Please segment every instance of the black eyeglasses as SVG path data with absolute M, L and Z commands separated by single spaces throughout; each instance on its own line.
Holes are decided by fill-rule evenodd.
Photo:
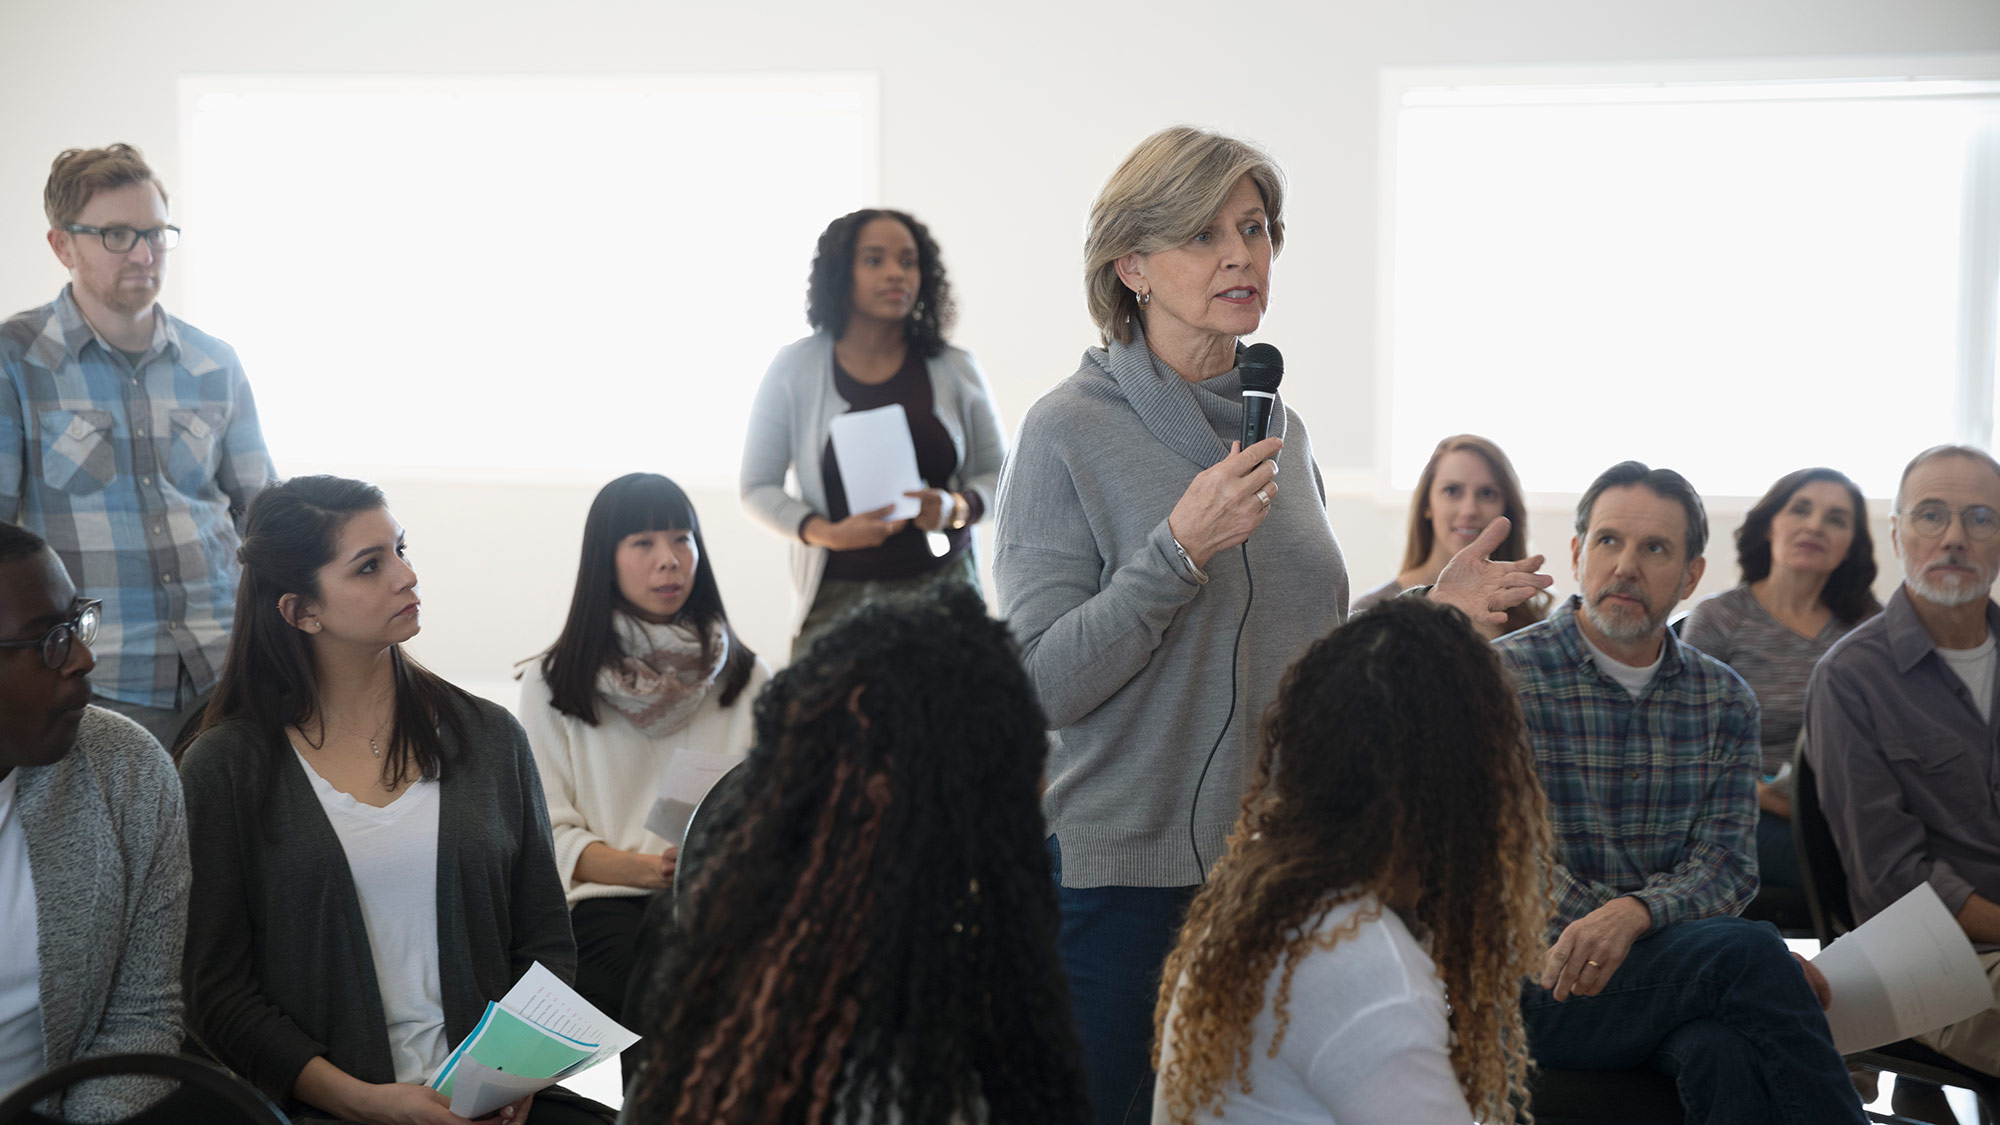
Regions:
M 102 599 L 80 599 L 75 603 L 73 615 L 69 620 L 56 625 L 40 638 L 0 641 L 0 649 L 39 648 L 42 661 L 49 670 L 60 670 L 65 666 L 71 654 L 73 643 L 78 642 L 88 647 L 96 637 L 101 619 Z
M 69 223 L 64 229 L 72 233 L 97 235 L 107 251 L 116 254 L 128 254 L 142 237 L 156 251 L 173 250 L 178 244 L 181 232 L 177 226 L 169 225 L 142 230 L 128 227 L 100 227 Z

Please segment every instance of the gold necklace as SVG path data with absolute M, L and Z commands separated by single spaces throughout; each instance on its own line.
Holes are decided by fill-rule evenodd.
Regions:
M 323 730 L 327 725 L 331 725 L 347 734 L 357 737 L 366 737 L 371 753 L 378 760 L 382 757 L 377 737 L 365 735 L 341 724 L 329 724 L 329 720 L 322 714 L 320 720 Z M 321 742 L 323 746 L 325 740 L 323 735 Z

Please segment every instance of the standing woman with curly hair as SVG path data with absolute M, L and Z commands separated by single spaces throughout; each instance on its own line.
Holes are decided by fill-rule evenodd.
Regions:
M 741 496 L 748 512 L 791 542 L 796 601 L 792 652 L 798 655 L 844 611 L 894 591 L 956 582 L 978 587 L 969 527 L 989 511 L 1006 449 L 990 388 L 970 354 L 946 343 L 955 312 L 939 249 L 924 225 L 900 210 L 863 209 L 834 220 L 820 236 L 810 276 L 806 313 L 815 333 L 782 349 L 767 370 L 753 406 L 740 473 Z M 904 408 L 923 488 L 906 494 L 921 501 L 921 511 L 911 519 L 889 520 L 890 507 L 854 512 L 848 501 L 830 439 L 831 421 L 840 414 L 894 406 Z M 940 533 L 947 547 L 934 554 L 931 533 Z M 787 471 L 795 475 L 798 493 L 786 491 Z
M 1089 1119 L 1080 1055 L 1056 944 L 1058 907 L 1036 802 L 1045 753 L 1042 717 L 1006 626 L 987 617 L 976 592 L 956 586 L 932 601 L 907 598 L 864 607 L 777 676 L 756 702 L 756 741 L 739 788 L 742 804 L 722 829 L 716 852 L 680 885 L 682 926 L 669 931 L 645 1008 L 659 1013 L 633 1022 L 651 1056 L 628 1094 L 623 1120 L 651 1125 L 918 1125 L 1080 1125 Z
M 1550 833 L 1517 699 L 1496 656 L 1457 610 L 1407 598 L 1385 602 L 1314 645 L 1283 679 L 1241 815 L 1169 958 L 1156 1012 L 1158 1081 L 1153 1121 L 1186 1125 L 1215 1111 L 1231 1122 L 1451 1123 L 1511 1121 L 1525 1101 L 1528 1058 L 1519 1000 L 1520 981 L 1539 966 L 1549 905 L 1540 874 L 1550 852 Z

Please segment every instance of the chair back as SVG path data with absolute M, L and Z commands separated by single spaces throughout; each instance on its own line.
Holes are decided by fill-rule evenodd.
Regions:
M 287 1119 L 259 1090 L 219 1066 L 186 1056 L 133 1053 L 77 1059 L 29 1080 L 0 1102 L 0 1125 L 36 1125 L 57 1120 L 35 1111 L 34 1105 L 85 1080 L 114 1076 L 150 1076 L 178 1081 L 180 1087 L 152 1106 L 122 1120 L 123 1125 L 167 1125 L 198 1120 L 207 1125 L 287 1125 Z
M 1855 927 L 1842 860 L 1820 803 L 1815 774 L 1806 745 L 1802 742 L 1795 758 L 1794 771 L 1792 830 L 1809 909 L 1818 939 L 1823 947 Z

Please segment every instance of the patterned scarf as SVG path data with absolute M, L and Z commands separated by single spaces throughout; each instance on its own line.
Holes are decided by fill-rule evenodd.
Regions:
M 711 627 L 712 646 L 686 624 L 651 624 L 624 612 L 613 612 L 613 627 L 621 654 L 599 672 L 596 687 L 601 697 L 647 736 L 657 738 L 674 733 L 690 721 L 714 685 L 727 658 L 727 637 L 717 628 Z

